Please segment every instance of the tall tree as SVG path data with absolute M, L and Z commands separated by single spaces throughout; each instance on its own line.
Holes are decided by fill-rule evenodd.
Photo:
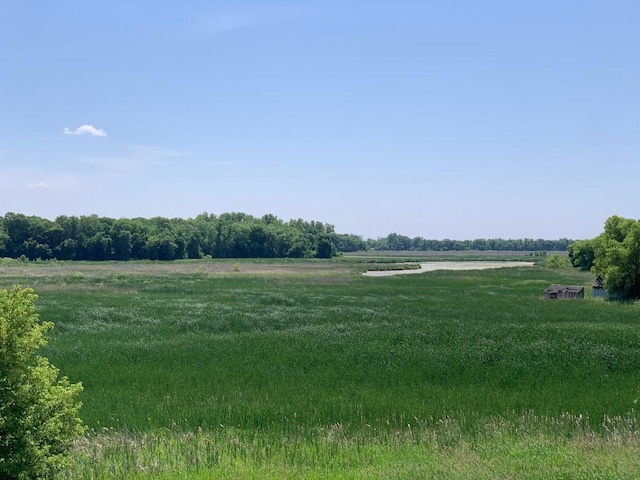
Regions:
M 640 222 L 632 219 L 628 219 L 617 216 L 613 216 L 606 220 L 604 230 L 595 243 L 595 251 L 594 272 L 603 276 L 605 287 L 610 294 L 624 298 L 640 298 Z

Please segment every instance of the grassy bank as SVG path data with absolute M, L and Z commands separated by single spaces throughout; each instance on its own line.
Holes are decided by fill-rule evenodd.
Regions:
M 175 268 L 155 270 L 142 264 L 89 265 L 87 269 L 53 274 L 57 267 L 48 266 L 28 272 L 5 267 L 0 274 L 1 288 L 17 283 L 37 289 L 42 317 L 57 323 L 45 355 L 71 379 L 85 384 L 83 416 L 91 431 L 77 446 L 74 478 L 126 477 L 155 478 L 234 478 L 407 478 L 416 476 L 446 478 L 495 478 L 519 471 L 517 478 L 540 478 L 540 471 L 549 472 L 548 478 L 621 478 L 640 477 L 636 404 L 640 396 L 640 362 L 639 305 L 590 300 L 561 302 L 543 301 L 544 288 L 551 283 L 590 284 L 589 275 L 571 270 L 550 271 L 543 268 L 431 273 L 398 277 L 366 278 L 359 275 L 363 264 L 341 259 L 335 262 L 261 262 L 262 271 L 250 270 L 256 263 L 240 262 L 236 272 L 205 263 L 172 264 Z

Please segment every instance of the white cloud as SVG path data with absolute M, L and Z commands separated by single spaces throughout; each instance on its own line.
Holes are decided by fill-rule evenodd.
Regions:
M 41 181 L 37 182 L 30 183 L 28 184 L 28 188 L 37 188 L 35 189 L 43 188 L 47 188 L 49 187 L 48 183 Z
M 92 136 L 103 137 L 107 137 L 107 133 L 104 129 L 99 129 L 91 125 L 83 125 L 73 130 L 68 129 L 70 128 L 65 127 L 63 133 L 66 135 L 82 135 L 87 134 Z

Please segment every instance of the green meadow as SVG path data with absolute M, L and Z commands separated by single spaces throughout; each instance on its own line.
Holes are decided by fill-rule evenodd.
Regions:
M 544 301 L 544 289 L 553 282 L 591 286 L 590 274 L 570 269 L 549 270 L 542 266 L 478 271 L 446 271 L 378 278 L 362 277 L 368 259 L 343 257 L 331 260 L 131 262 L 127 263 L 4 262 L 0 266 L 0 289 L 18 284 L 36 289 L 41 318 L 56 323 L 43 354 L 72 381 L 84 383 L 82 416 L 88 430 L 73 450 L 74 464 L 61 478 L 279 478 L 437 478 L 441 479 L 548 478 L 640 478 L 640 420 L 637 410 L 640 397 L 640 304 L 590 299 L 570 301 Z

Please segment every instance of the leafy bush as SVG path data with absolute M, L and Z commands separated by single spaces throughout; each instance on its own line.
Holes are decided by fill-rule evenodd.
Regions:
M 558 254 L 554 254 L 547 258 L 547 268 L 554 269 L 566 268 L 568 265 L 568 261 L 566 258 L 562 257 L 561 258 Z
M 67 451 L 76 437 L 83 433 L 83 425 L 77 414 L 81 405 L 74 400 L 82 389 L 81 383 L 71 384 L 66 377 L 57 378 L 59 371 L 45 358 L 34 355 L 34 351 L 48 342 L 44 334 L 54 326 L 52 322 L 40 322 L 35 307 L 36 296 L 33 290 L 15 287 L 9 291 L 0 289 L 0 477 L 7 479 L 28 479 L 47 478 L 67 464 Z

